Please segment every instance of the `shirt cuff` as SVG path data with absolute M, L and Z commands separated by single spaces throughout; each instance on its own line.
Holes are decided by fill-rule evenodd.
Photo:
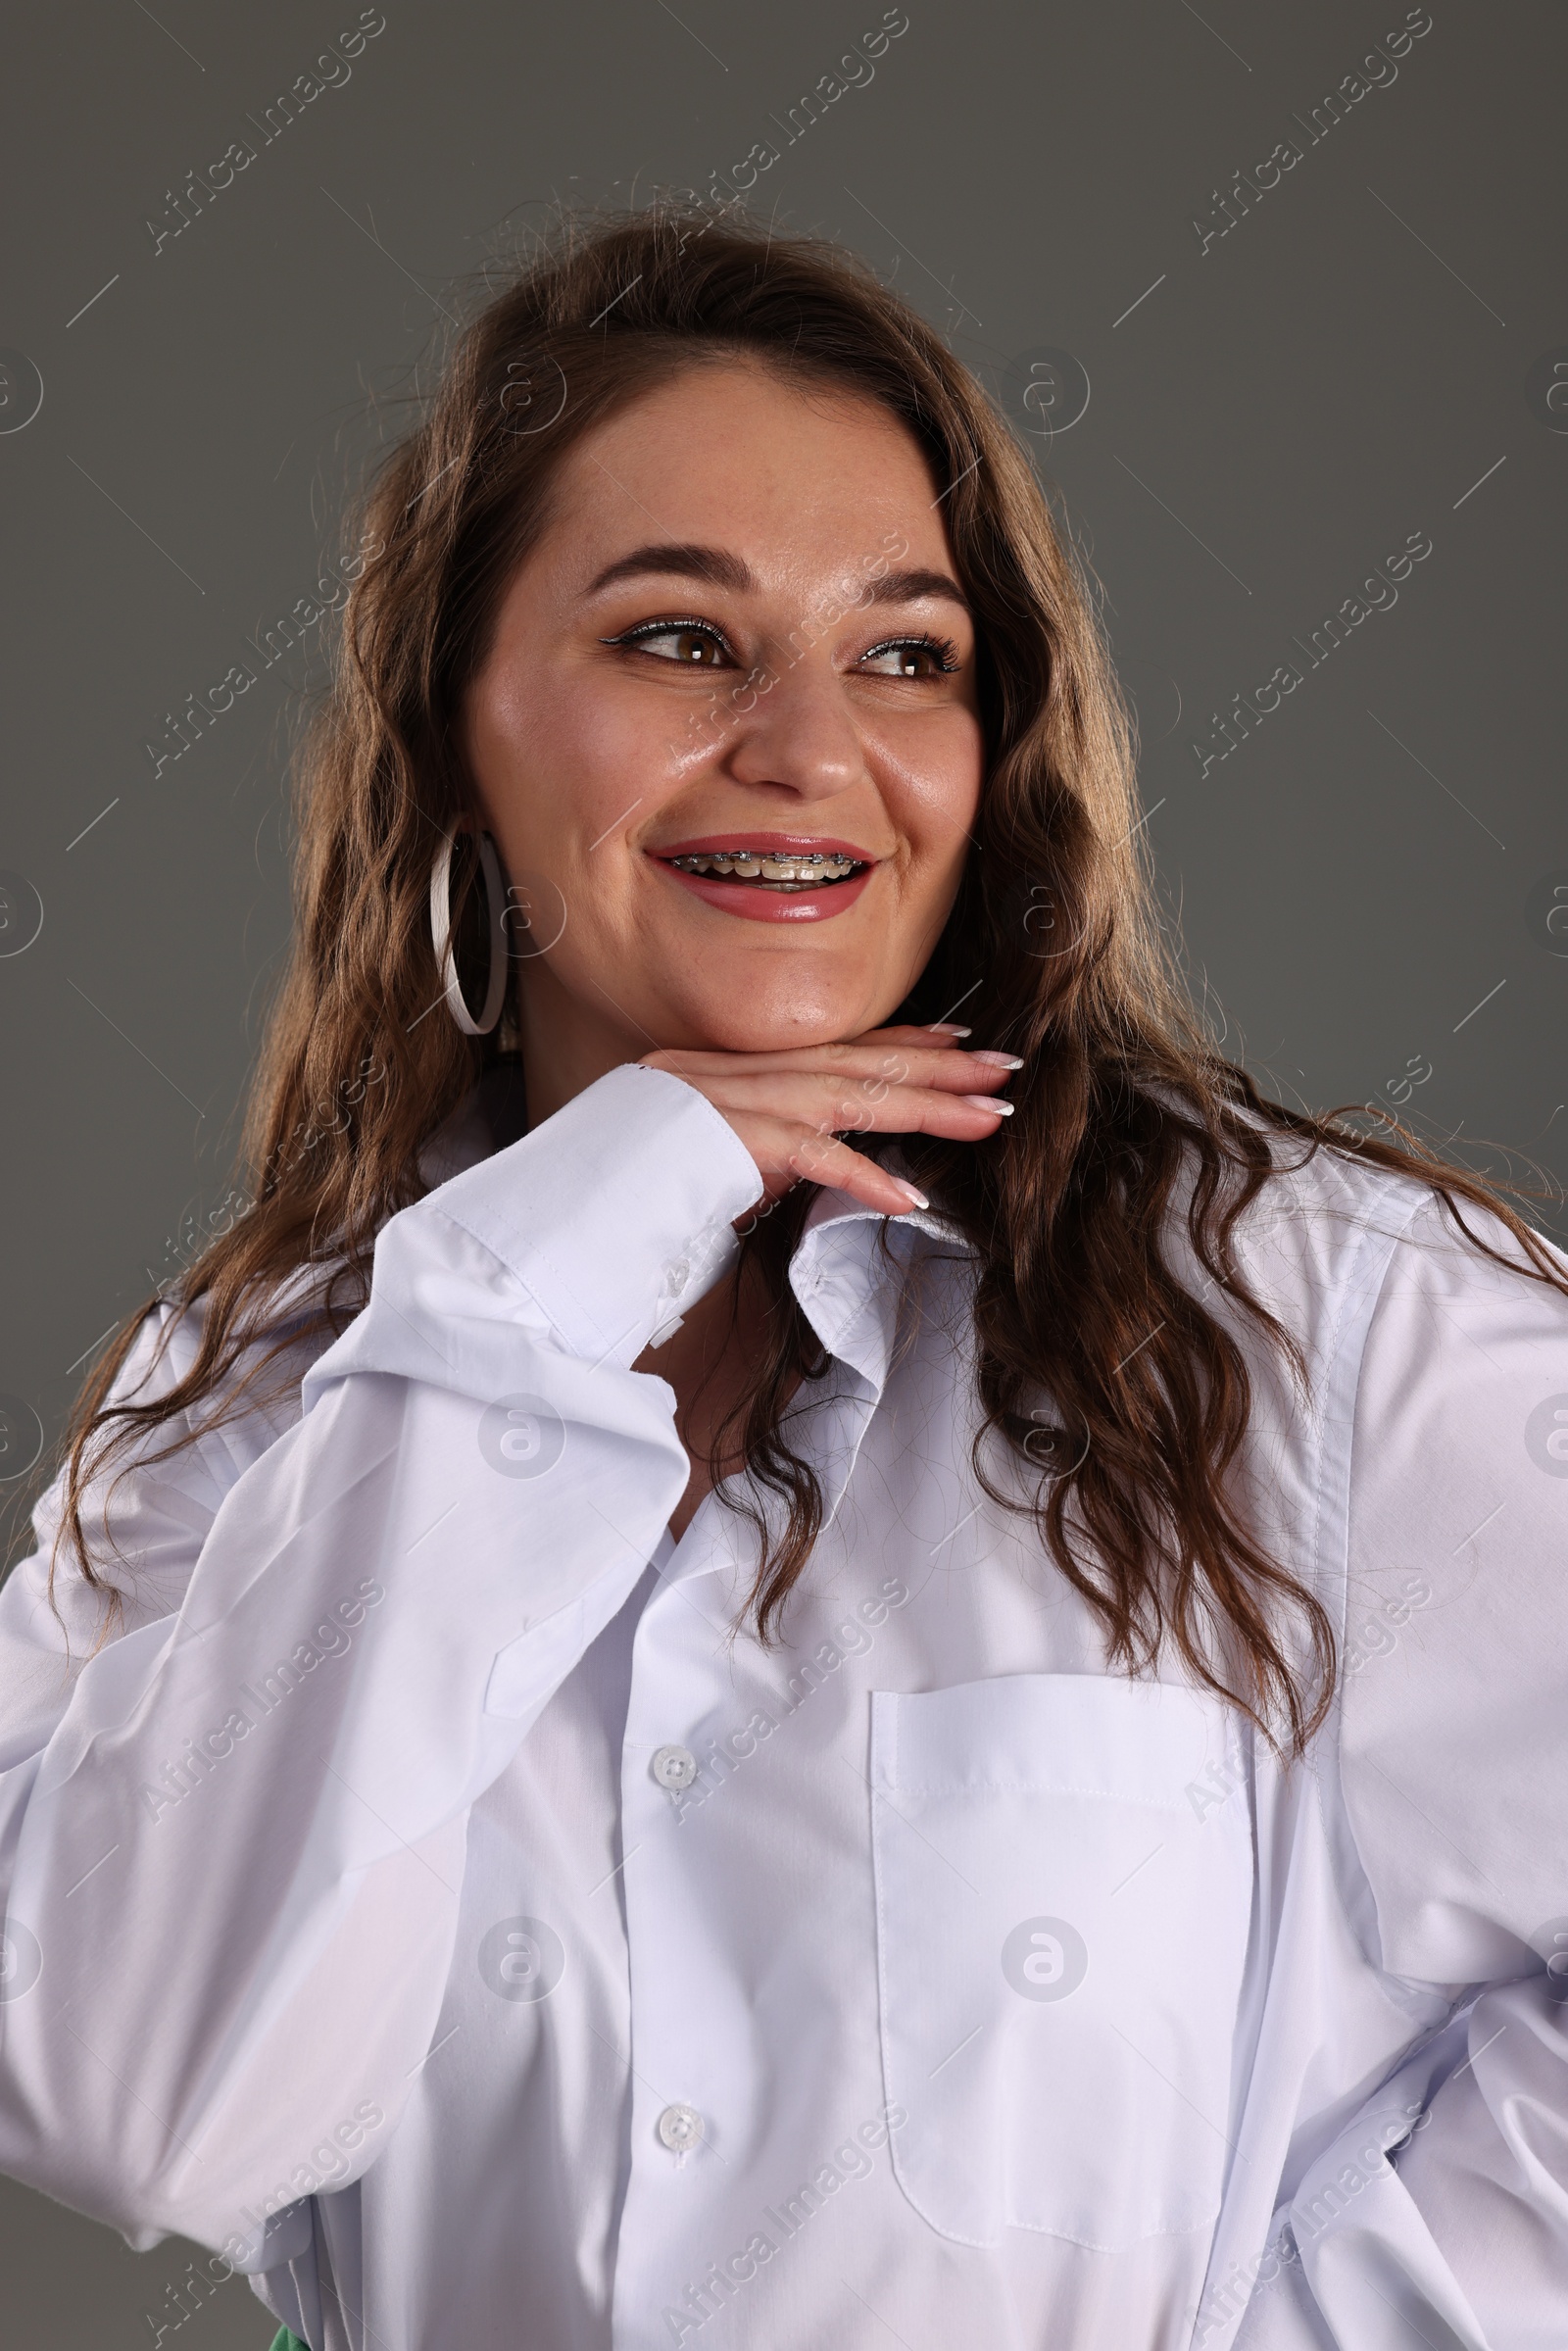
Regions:
M 527 1289 L 568 1351 L 592 1361 L 615 1359 L 628 1368 L 655 1336 L 665 1337 L 728 1268 L 738 1247 L 731 1225 L 761 1197 L 764 1179 L 729 1124 L 697 1090 L 666 1071 L 627 1062 L 595 1081 L 534 1131 L 444 1185 L 410 1215 L 441 1214 L 482 1244 Z

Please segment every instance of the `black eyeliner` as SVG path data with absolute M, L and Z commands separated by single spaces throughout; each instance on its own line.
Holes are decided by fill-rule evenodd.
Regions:
M 711 622 L 687 615 L 647 621 L 634 625 L 629 630 L 598 640 L 606 646 L 633 645 L 646 637 L 686 632 L 702 635 L 717 646 L 732 660 L 737 660 L 734 649 L 722 632 Z
M 913 635 L 883 640 L 866 651 L 859 659 L 864 661 L 890 651 L 908 649 L 922 650 L 931 654 L 939 662 L 940 674 L 953 674 L 961 667 L 954 640 L 923 635 Z

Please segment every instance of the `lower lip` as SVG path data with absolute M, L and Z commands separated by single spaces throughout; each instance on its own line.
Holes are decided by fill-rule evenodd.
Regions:
M 660 859 L 653 860 L 677 883 L 716 910 L 766 923 L 817 922 L 847 911 L 860 897 L 875 868 L 869 864 L 846 880 L 813 889 L 790 891 L 768 890 L 725 878 L 693 874 Z

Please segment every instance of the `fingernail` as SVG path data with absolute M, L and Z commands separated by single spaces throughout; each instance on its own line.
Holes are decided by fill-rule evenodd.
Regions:
M 902 1179 L 891 1178 L 905 1196 L 909 1206 L 924 1210 L 929 1208 L 930 1202 L 925 1195 Z
M 1012 1102 L 990 1096 L 968 1095 L 958 1098 L 976 1106 L 999 1112 L 1005 1116 L 1013 1114 L 1016 1106 Z
M 929 1033 L 945 1034 L 959 1038 L 964 1038 L 972 1035 L 972 1028 L 949 1022 L 927 1024 Z
M 992 1051 L 977 1051 L 969 1056 L 977 1062 L 1012 1070 L 1017 1070 L 1025 1065 L 1020 1057 Z

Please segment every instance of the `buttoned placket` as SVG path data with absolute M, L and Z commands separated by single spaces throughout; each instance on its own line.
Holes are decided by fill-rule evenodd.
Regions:
M 687 1873 L 702 1866 L 702 1849 L 681 1821 L 681 1808 L 703 1769 L 697 1728 L 726 1696 L 729 1629 L 748 1598 L 753 1552 L 746 1524 L 710 1494 L 678 1543 L 665 1533 L 652 1562 L 659 1575 L 636 1629 L 621 1778 L 622 1875 L 630 1989 L 632 2089 L 624 2199 L 615 2259 L 612 2334 L 617 2351 L 664 2340 L 656 2323 L 681 2244 L 707 2245 L 700 2215 L 710 2200 L 705 2187 L 756 2133 L 755 2100 L 766 2091 L 745 2060 L 750 2029 L 717 1954 L 705 1951 L 693 1930 Z M 895 1269 L 875 1263 L 875 1225 L 844 1216 L 804 1237 L 791 1281 L 816 1335 L 833 1355 L 825 1388 L 793 1434 L 822 1482 L 825 1524 L 837 1515 L 883 1391 L 898 1309 Z

